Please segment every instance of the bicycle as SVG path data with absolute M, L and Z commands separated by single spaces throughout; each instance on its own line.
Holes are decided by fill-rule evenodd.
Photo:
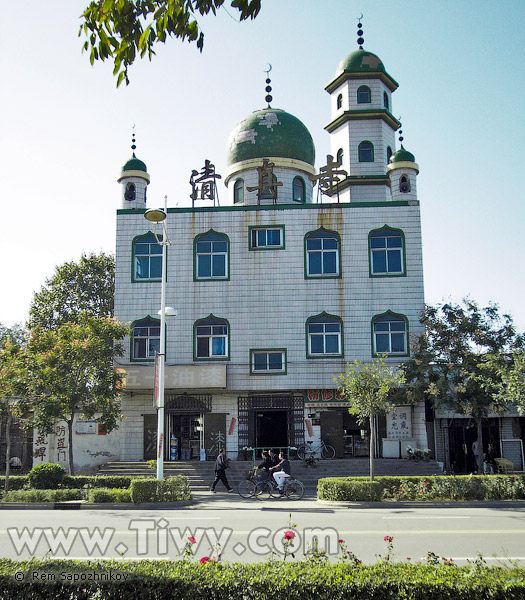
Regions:
M 322 458 L 329 460 L 335 458 L 335 450 L 332 446 L 328 445 L 322 440 L 319 445 L 313 446 L 313 441 L 309 441 L 305 444 L 298 447 L 296 454 L 299 459 L 304 460 L 308 457 L 314 457 L 319 451 Z
M 276 483 L 272 476 L 265 481 L 259 482 L 258 478 L 253 469 L 248 474 L 246 479 L 240 482 L 238 486 L 238 492 L 240 496 L 246 499 L 254 497 L 263 500 L 269 499 L 271 497 L 280 497 L 281 495 Z M 304 486 L 302 482 L 292 477 L 285 479 L 283 486 L 283 493 L 289 500 L 297 500 L 302 498 L 304 494 Z

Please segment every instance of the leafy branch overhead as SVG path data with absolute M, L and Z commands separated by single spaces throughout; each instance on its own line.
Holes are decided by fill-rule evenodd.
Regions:
M 147 55 L 149 61 L 155 53 L 154 46 L 160 42 L 165 43 L 168 36 L 191 42 L 195 42 L 201 53 L 204 45 L 204 34 L 196 19 L 197 15 L 204 16 L 210 13 L 216 14 L 218 9 L 224 5 L 224 0 L 97 0 L 90 3 L 81 16 L 82 21 L 78 35 L 87 37 L 83 47 L 83 51 L 89 51 L 91 65 L 97 60 L 113 60 L 114 66 L 113 74 L 117 77 L 117 87 L 124 81 L 129 85 L 128 70 L 138 56 L 142 58 Z M 231 0 L 231 7 L 237 11 L 240 21 L 255 18 L 261 9 L 261 0 Z

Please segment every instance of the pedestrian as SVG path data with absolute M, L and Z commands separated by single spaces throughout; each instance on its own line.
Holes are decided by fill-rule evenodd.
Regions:
M 216 460 L 215 471 L 215 479 L 211 487 L 211 492 L 216 493 L 215 488 L 219 480 L 223 483 L 229 493 L 231 493 L 235 490 L 230 486 L 225 472 L 227 467 L 225 456 L 226 458 L 226 452 L 225 448 L 222 448 L 219 453 Z

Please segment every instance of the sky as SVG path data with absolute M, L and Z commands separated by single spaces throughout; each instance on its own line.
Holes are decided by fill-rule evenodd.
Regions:
M 148 206 L 160 206 L 167 194 L 169 207 L 191 205 L 189 179 L 192 169 L 200 170 L 208 158 L 224 174 L 226 140 L 236 124 L 255 110 L 264 108 L 266 65 L 271 64 L 273 107 L 284 109 L 299 118 L 308 128 L 316 145 L 316 167 L 326 164 L 330 136 L 323 128 L 330 121 L 329 96 L 324 87 L 333 79 L 339 61 L 356 49 L 356 19 L 363 13 L 364 48 L 378 55 L 399 86 L 392 99 L 392 113 L 403 122 L 404 146 L 413 153 L 420 168 L 417 193 L 421 204 L 426 301 L 430 304 L 470 297 L 483 306 L 492 301 L 512 315 L 519 330 L 525 331 L 525 280 L 521 266 L 525 257 L 525 204 L 522 145 L 525 121 L 525 2 L 521 0 L 396 0 L 262 0 L 262 11 L 254 21 L 238 23 L 232 8 L 198 20 L 206 38 L 202 55 L 194 45 L 172 39 L 159 47 L 153 61 L 139 60 L 130 70 L 131 84 L 117 89 L 110 62 L 91 64 L 78 35 L 81 13 L 89 0 L 0 0 L 2 18 L 0 24 L 0 166 L 2 214 L 1 249 L 3 278 L 0 296 L 0 323 L 26 322 L 31 299 L 59 264 L 80 258 L 83 253 L 114 252 L 116 215 L 120 197 L 119 173 L 131 153 L 131 134 L 134 125 L 137 143 L 136 155 L 146 163 L 152 180 L 148 190 Z M 224 186 L 219 197 L 227 198 Z

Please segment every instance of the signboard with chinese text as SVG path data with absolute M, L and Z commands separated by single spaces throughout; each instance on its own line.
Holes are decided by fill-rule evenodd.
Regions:
M 226 365 L 187 365 L 183 366 L 165 366 L 165 389 L 182 389 L 187 388 L 196 389 L 219 388 L 226 388 Z M 137 365 L 129 365 L 131 366 L 118 367 L 117 371 L 122 375 L 122 388 L 128 390 L 150 390 L 154 389 L 154 383 L 155 375 L 153 366 Z
M 386 415 L 387 427 L 387 438 L 391 440 L 403 440 L 412 438 L 412 411 L 411 406 L 396 406 Z

